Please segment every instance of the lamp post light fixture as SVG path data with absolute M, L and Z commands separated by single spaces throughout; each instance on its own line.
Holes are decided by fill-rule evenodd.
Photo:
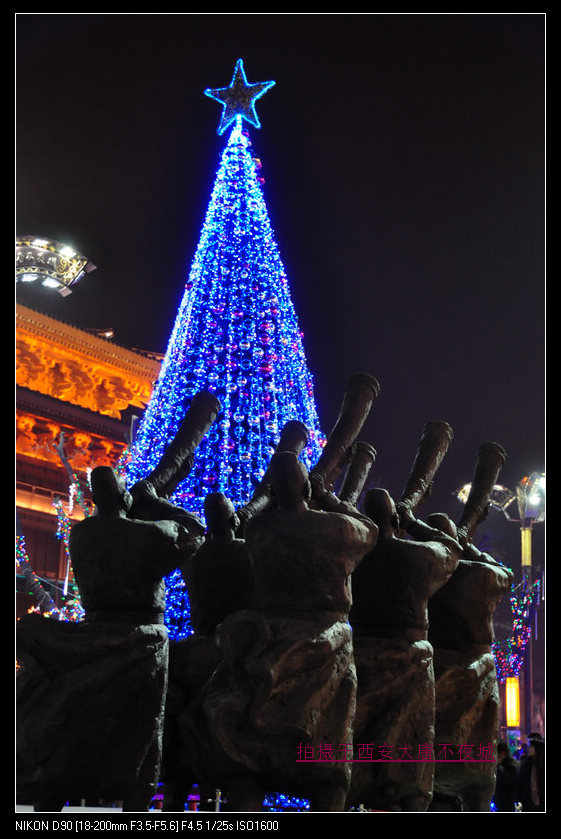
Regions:
M 505 510 L 512 504 L 516 497 L 508 488 L 497 484 L 492 489 L 489 499 L 489 505 L 494 509 L 496 509 L 508 515 Z M 456 494 L 459 500 L 466 504 L 471 488 L 471 483 L 468 483 L 458 490 Z
M 27 283 L 40 282 L 43 286 L 55 289 L 63 296 L 71 294 L 74 286 L 85 274 L 94 270 L 96 266 L 85 257 L 69 246 L 51 239 L 27 236 L 23 236 L 16 239 L 16 282 Z
M 518 507 L 521 538 L 521 556 L 522 574 L 529 588 L 532 584 L 532 529 L 534 524 L 545 521 L 545 473 L 535 472 L 528 477 L 524 477 L 518 484 L 516 490 L 516 498 Z M 532 635 L 530 634 L 524 665 L 525 711 L 526 733 L 529 734 L 533 730 L 532 719 L 533 691 L 533 658 Z
M 531 538 L 533 524 L 545 521 L 545 474 L 536 472 L 520 481 L 516 489 L 516 496 L 518 507 L 521 532 L 521 546 L 522 568 L 523 573 L 530 584 L 532 573 Z
M 494 486 L 489 499 L 489 506 L 503 513 L 508 520 L 519 522 L 521 531 L 521 562 L 524 575 L 531 577 L 531 534 L 533 525 L 545 521 L 545 472 L 534 472 L 528 477 L 523 477 L 518 484 L 514 493 L 504 486 L 498 485 Z M 465 503 L 468 497 L 471 484 L 466 484 L 456 493 L 459 500 Z M 519 515 L 518 519 L 514 518 L 508 513 L 508 509 L 516 499 Z

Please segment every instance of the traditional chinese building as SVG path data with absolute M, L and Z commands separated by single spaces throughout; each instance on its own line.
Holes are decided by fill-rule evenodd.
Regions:
M 16 499 L 18 533 L 23 534 L 26 552 L 34 572 L 58 605 L 67 569 L 67 559 L 63 541 L 57 537 L 58 518 L 54 503 L 61 498 L 71 519 L 83 517 L 80 505 L 69 505 L 69 491 L 74 474 L 85 487 L 89 470 L 99 465 L 115 466 L 126 450 L 135 413 L 140 413 L 148 401 L 160 367 L 160 359 L 119 346 L 107 337 L 77 328 L 18 304 L 16 311 Z M 20 614 L 35 603 L 22 576 L 18 580 L 17 613 Z

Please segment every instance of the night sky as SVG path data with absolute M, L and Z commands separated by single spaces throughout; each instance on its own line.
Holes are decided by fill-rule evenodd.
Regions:
M 377 449 L 374 482 L 400 495 L 426 421 L 446 419 L 456 434 L 422 514 L 441 509 L 458 518 L 462 510 L 452 491 L 471 477 L 479 444 L 495 439 L 509 452 L 499 480 L 513 489 L 522 476 L 545 469 L 544 368 L 545 17 L 541 14 L 214 14 L 17 14 L 16 19 L 16 234 L 49 237 L 72 245 L 98 266 L 65 298 L 41 288 L 17 289 L 18 301 L 83 328 L 113 327 L 118 344 L 164 353 L 199 236 L 226 135 L 217 136 L 221 107 L 203 94 L 204 88 L 228 86 L 237 58 L 243 58 L 249 83 L 274 79 L 277 84 L 256 103 L 262 129 L 249 128 L 255 155 L 262 160 L 267 206 L 299 318 L 322 426 L 328 432 L 336 420 L 347 377 L 362 370 L 378 378 L 381 390 L 362 435 Z M 518 526 L 494 511 L 478 534 L 490 539 L 491 552 L 515 568 L 520 564 Z M 543 548 L 543 527 L 535 527 L 535 562 Z

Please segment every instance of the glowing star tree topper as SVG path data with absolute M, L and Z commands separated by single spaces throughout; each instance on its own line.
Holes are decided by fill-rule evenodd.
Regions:
M 245 72 L 242 59 L 237 60 L 232 79 L 229 87 L 216 89 L 206 89 L 204 94 L 224 105 L 218 132 L 219 136 L 239 117 L 247 121 L 256 128 L 260 128 L 260 123 L 255 110 L 254 102 L 270 89 L 276 82 L 270 81 L 255 83 L 248 83 Z

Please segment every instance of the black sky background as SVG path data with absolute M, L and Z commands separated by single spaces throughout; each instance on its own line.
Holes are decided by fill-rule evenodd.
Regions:
M 446 419 L 456 434 L 422 514 L 442 509 L 458 519 L 462 509 L 452 491 L 471 478 L 478 446 L 491 439 L 502 443 L 509 455 L 499 479 L 512 489 L 522 476 L 545 469 L 545 208 L 545 18 L 543 14 L 107 14 L 16 14 L 16 234 L 50 237 L 71 244 L 98 266 L 66 299 L 40 288 L 17 289 L 18 301 L 83 328 L 113 327 L 118 344 L 164 353 L 199 237 L 225 137 L 216 135 L 221 107 L 203 94 L 204 88 L 228 86 L 237 58 L 243 58 L 249 83 L 273 79 L 277 84 L 256 103 L 262 129 L 249 128 L 255 155 L 262 159 L 267 206 L 302 329 L 322 427 L 329 432 L 337 416 L 347 377 L 360 370 L 377 377 L 382 388 L 362 435 L 379 452 L 371 480 L 400 495 L 426 421 Z M 493 553 L 512 567 L 519 568 L 519 527 L 493 511 L 479 531 Z M 534 562 L 543 564 L 544 526 L 534 527 Z

